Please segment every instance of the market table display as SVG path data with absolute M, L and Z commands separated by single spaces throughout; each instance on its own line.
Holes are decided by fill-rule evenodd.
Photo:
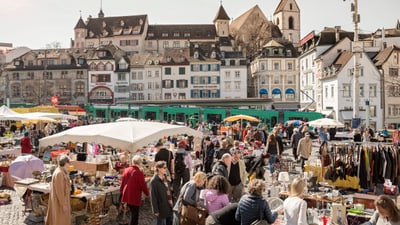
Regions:
M 9 148 L 1 149 L 0 152 L 0 156 L 9 156 L 13 157 L 20 156 L 21 154 L 21 148 L 19 147 L 12 147 L 14 148 Z
M 106 172 L 109 171 L 109 163 L 107 162 L 96 162 L 78 161 L 72 161 L 74 160 L 70 161 L 70 164 L 74 166 L 75 169 L 81 171 L 91 173 L 95 173 L 98 171 L 102 171 Z

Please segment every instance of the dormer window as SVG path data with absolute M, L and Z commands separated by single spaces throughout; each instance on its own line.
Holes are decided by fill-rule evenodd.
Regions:
M 119 65 L 119 69 L 123 70 L 127 69 L 127 64 L 125 63 L 120 63 Z
M 292 51 L 290 50 L 286 50 L 286 55 L 290 57 L 292 56 Z
M 169 56 L 166 58 L 167 62 L 171 62 L 171 59 L 173 59 Z
M 163 32 L 162 35 L 162 37 L 168 37 L 168 33 Z
M 98 51 L 97 54 L 97 56 L 101 58 L 106 56 L 106 51 Z
M 216 52 L 214 51 L 212 51 L 211 56 L 211 58 L 215 59 L 216 57 Z
M 148 37 L 154 37 L 154 33 L 148 33 Z
M 122 28 L 125 24 L 123 20 L 120 21 L 120 25 Z
M 189 32 L 185 32 L 184 35 L 184 37 L 190 37 L 190 33 Z
M 180 36 L 179 32 L 175 32 L 174 35 L 174 37 L 179 37 Z
M 198 59 L 199 58 L 199 54 L 198 51 L 195 51 L 194 54 L 194 58 Z

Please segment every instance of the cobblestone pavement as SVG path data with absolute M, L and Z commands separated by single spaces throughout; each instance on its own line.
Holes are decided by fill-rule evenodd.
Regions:
M 29 217 L 30 212 L 24 213 L 25 207 L 23 203 L 19 198 L 14 190 L 15 189 L 1 187 L 0 190 L 6 192 L 10 194 L 12 199 L 10 203 L 6 205 L 0 205 L 0 225 L 44 225 L 44 221 L 38 222 L 31 221 L 30 216 Z M 146 198 L 141 208 L 140 207 L 139 224 L 142 225 L 152 225 L 156 224 L 155 219 L 152 213 L 149 198 Z M 110 223 L 104 223 L 101 225 L 114 225 L 119 223 L 112 222 L 114 223 L 108 222 Z

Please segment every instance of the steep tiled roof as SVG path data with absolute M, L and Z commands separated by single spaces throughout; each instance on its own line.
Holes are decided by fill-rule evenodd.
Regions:
M 248 20 L 251 15 L 257 14 L 262 17 L 265 21 L 268 21 L 264 14 L 261 10 L 258 5 L 255 5 L 255 6 L 244 13 L 237 18 L 233 20 L 230 26 L 232 30 L 240 30 L 243 24 Z
M 215 23 L 216 20 L 230 20 L 230 19 L 223 6 L 221 5 L 213 21 Z
M 77 23 L 74 29 L 78 29 L 81 28 L 86 29 L 86 25 L 83 20 L 81 16 Z
M 147 15 L 138 15 L 134 16 L 126 16 L 114 17 L 94 18 L 90 18 L 87 24 L 88 36 L 87 38 L 110 37 L 120 35 L 125 35 L 140 34 L 144 31 L 144 27 L 147 22 Z
M 374 64 L 378 67 L 381 66 L 387 61 L 394 50 L 400 50 L 400 48 L 396 46 L 392 46 L 388 47 L 379 52 L 373 59 Z
M 349 61 L 352 58 L 353 54 L 352 52 L 348 51 L 342 51 L 333 62 L 331 66 L 328 67 L 334 67 L 336 71 L 334 73 L 323 76 L 321 79 L 328 78 L 335 76 L 337 76 L 343 68 Z
M 319 33 L 319 38 L 317 44 L 318 45 L 330 45 L 336 43 L 336 32 L 335 28 L 327 27 L 325 27 L 324 30 Z M 354 33 L 343 30 L 339 30 L 339 40 L 340 40 L 346 37 L 350 38 L 350 40 L 353 40 L 354 36 Z
M 220 53 L 218 48 L 216 47 L 214 42 L 201 42 L 199 43 L 195 43 L 191 45 L 190 50 L 190 59 L 192 62 L 199 61 L 215 61 L 220 58 Z M 211 57 L 213 51 L 215 52 L 216 56 L 214 59 L 212 58 Z M 194 52 L 196 52 L 196 50 L 198 54 L 198 58 L 194 58 Z
M 187 25 L 149 25 L 148 29 L 147 40 L 173 39 L 215 39 L 216 35 L 216 27 L 212 24 L 189 24 Z
M 164 52 L 164 54 L 161 60 L 160 64 L 169 65 L 187 65 L 189 64 L 190 50 L 189 48 L 166 48 Z

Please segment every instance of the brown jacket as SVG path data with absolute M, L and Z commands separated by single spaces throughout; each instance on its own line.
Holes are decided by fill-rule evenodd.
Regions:
M 48 205 L 47 218 L 45 224 L 48 225 L 71 225 L 71 215 L 70 198 L 70 194 L 71 186 L 69 176 L 67 171 L 63 167 L 58 167 L 54 172 L 52 179 Z M 66 211 L 63 210 L 65 205 Z

